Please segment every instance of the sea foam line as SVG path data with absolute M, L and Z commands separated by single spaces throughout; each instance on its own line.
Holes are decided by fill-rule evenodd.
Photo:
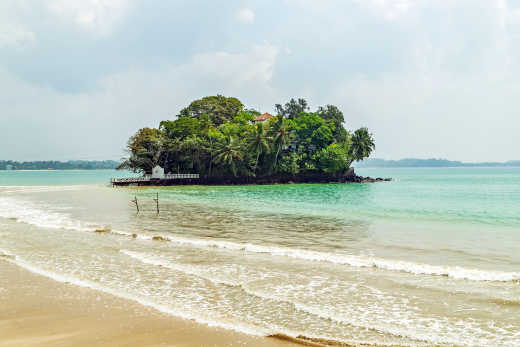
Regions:
M 363 268 L 374 268 L 386 270 L 403 272 L 415 274 L 443 276 L 457 279 L 461 279 L 477 281 L 492 281 L 503 282 L 520 281 L 520 272 L 511 272 L 491 271 L 467 268 L 458 266 L 451 266 L 431 265 L 427 264 L 365 256 L 355 255 L 346 255 L 320 252 L 309 250 L 284 248 L 275 246 L 265 246 L 248 243 L 239 243 L 224 241 L 181 238 L 161 235 L 155 238 L 179 244 L 188 245 L 197 247 L 226 249 L 236 251 L 244 251 L 252 253 L 268 254 L 276 256 L 280 256 L 309 261 L 318 261 Z M 153 236 L 144 236 L 145 239 L 154 239 Z
M 469 346 L 483 345 L 490 344 L 490 341 L 498 341 L 500 336 L 495 335 L 491 332 L 487 332 L 488 337 L 475 337 L 475 332 L 479 329 L 471 326 L 471 322 L 465 322 L 466 334 L 462 340 L 459 338 L 463 331 L 453 332 L 447 333 L 448 322 L 444 320 L 440 320 L 433 322 L 428 318 L 429 323 L 438 327 L 446 326 L 441 330 L 445 332 L 443 336 L 434 334 L 436 329 L 423 328 L 421 329 L 412 329 L 412 326 L 407 324 L 403 328 L 404 317 L 398 318 L 395 324 L 384 319 L 380 318 L 368 321 L 367 320 L 348 312 L 341 313 L 328 311 L 319 306 L 292 300 L 287 297 L 271 294 L 249 288 L 248 282 L 237 282 L 233 283 L 209 276 L 203 272 L 187 266 L 169 261 L 155 256 L 144 253 L 125 250 L 121 250 L 120 252 L 142 263 L 167 268 L 204 279 L 216 284 L 221 284 L 240 288 L 249 295 L 265 300 L 274 301 L 291 305 L 295 309 L 325 319 L 352 326 L 361 329 L 368 329 L 381 333 L 391 335 L 397 338 L 404 337 L 412 340 L 421 345 L 437 344 L 440 345 L 448 344 L 452 345 Z M 406 318 L 412 322 L 418 318 Z M 313 336 L 313 338 L 323 338 L 318 336 Z M 369 343 L 375 343 L 373 340 Z
M 168 261 L 164 259 L 144 253 L 125 250 L 121 250 L 120 252 L 140 262 L 154 266 L 162 267 L 181 272 L 188 275 L 192 275 L 206 280 L 214 284 L 226 285 L 240 288 L 249 295 L 265 300 L 274 301 L 291 305 L 294 309 L 308 313 L 317 316 L 321 318 L 335 321 L 339 323 L 345 323 L 359 328 L 375 330 L 383 333 L 387 333 L 397 337 L 402 336 L 407 336 L 413 339 L 417 338 L 405 334 L 397 329 L 390 329 L 391 331 L 363 324 L 356 319 L 351 317 L 349 319 L 336 317 L 328 312 L 324 311 L 293 301 L 273 295 L 269 295 L 262 292 L 250 289 L 246 283 L 234 283 L 222 280 L 212 277 L 206 275 L 202 272 L 186 266 Z M 322 338 L 315 335 L 314 338 Z M 294 334 L 295 337 L 300 334 Z M 427 340 L 422 341 L 427 342 Z
M 141 253 L 125 250 L 121 250 L 120 252 L 134 259 L 146 264 L 163 267 L 186 274 L 196 276 L 217 285 L 224 285 L 232 287 L 241 287 L 240 283 L 224 280 L 209 276 L 202 271 L 200 271 L 192 267 L 166 261 L 160 258 Z
M 70 284 L 95 290 L 127 300 L 136 302 L 144 306 L 149 307 L 166 314 L 184 319 L 195 321 L 197 323 L 206 325 L 210 327 L 215 327 L 255 336 L 261 336 L 263 337 L 273 335 L 273 331 L 257 326 L 235 322 L 226 322 L 208 319 L 180 309 L 168 307 L 143 298 L 116 290 L 111 288 L 105 287 L 97 283 L 55 273 L 30 264 L 18 258 L 12 259 L 7 258 L 6 261 L 21 267 L 31 272 L 51 279 L 58 282 L 63 283 Z
M 303 260 L 325 262 L 362 268 L 374 268 L 392 271 L 404 272 L 419 275 L 429 275 L 449 277 L 455 279 L 462 279 L 476 281 L 488 281 L 505 282 L 520 281 L 520 272 L 513 272 L 491 271 L 467 268 L 458 266 L 442 266 L 365 256 L 328 253 L 309 250 L 284 248 L 282 247 L 257 245 L 249 243 L 238 243 L 227 241 L 181 238 L 165 235 L 148 235 L 112 230 L 114 234 L 146 240 L 159 240 L 168 241 L 178 244 L 207 248 L 216 248 L 286 257 Z M 71 219 L 67 214 L 42 210 L 28 202 L 7 198 L 0 198 L 0 217 L 9 218 L 14 218 L 18 221 L 44 228 L 65 229 L 79 231 L 93 231 L 106 228 Z
M 17 221 L 43 228 L 58 229 L 63 229 L 81 231 L 90 231 L 94 229 L 87 226 L 87 223 L 72 219 L 66 214 L 58 212 L 47 211 L 37 206 L 32 202 L 4 197 L 6 198 L 0 198 L 0 218 L 13 219 Z

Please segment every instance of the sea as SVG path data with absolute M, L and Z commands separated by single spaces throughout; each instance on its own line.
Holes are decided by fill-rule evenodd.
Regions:
M 520 168 L 412 168 L 358 169 L 357 173 L 364 176 L 394 178 L 391 182 L 352 184 L 312 184 L 229 186 L 110 187 L 109 178 L 133 175 L 114 171 L 0 171 L 0 259 L 58 281 L 86 287 L 138 302 L 165 313 L 213 326 L 261 336 L 280 335 L 342 343 L 411 346 L 520 346 Z M 133 202 L 136 198 L 139 206 L 139 214 Z

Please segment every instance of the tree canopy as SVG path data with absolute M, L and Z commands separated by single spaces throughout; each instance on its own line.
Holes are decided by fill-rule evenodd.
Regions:
M 198 173 L 203 177 L 241 177 L 245 176 L 266 177 L 280 175 L 294 175 L 310 173 L 323 173 L 329 175 L 338 175 L 346 172 L 352 162 L 361 160 L 369 156 L 375 147 L 372 134 L 365 128 L 358 129 L 351 133 L 345 129 L 343 113 L 336 106 L 328 105 L 318 108 L 315 112 L 311 112 L 305 99 L 292 99 L 283 106 L 279 104 L 275 105 L 277 116 L 262 122 L 253 121 L 260 113 L 256 110 L 245 108 L 241 101 L 236 98 L 218 95 L 205 97 L 191 102 L 189 106 L 182 109 L 176 119 L 162 121 L 157 129 L 143 128 L 130 138 L 127 145 L 129 155 L 120 166 L 137 172 L 150 173 L 155 164 L 164 167 L 166 172 L 175 173 Z
M 291 100 L 284 105 L 278 104 L 275 105 L 275 109 L 278 114 L 283 116 L 289 119 L 295 119 L 300 114 L 304 112 L 309 109 L 307 101 L 301 97 L 297 100 L 291 98 Z
M 204 115 L 209 115 L 214 124 L 219 125 L 232 120 L 238 113 L 242 111 L 244 106 L 237 98 L 231 97 L 227 97 L 220 95 L 215 96 L 208 96 L 194 101 L 187 107 L 181 110 L 178 117 L 191 117 L 199 120 Z

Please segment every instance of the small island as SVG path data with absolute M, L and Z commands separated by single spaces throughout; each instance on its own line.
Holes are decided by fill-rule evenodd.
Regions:
M 175 120 L 163 120 L 157 128 L 143 128 L 130 138 L 127 145 L 129 155 L 117 169 L 127 169 L 144 175 L 144 179 L 133 182 L 140 185 L 201 184 L 265 184 L 288 183 L 333 183 L 374 181 L 356 175 L 350 164 L 368 157 L 375 148 L 373 136 L 366 127 L 349 132 L 344 126 L 344 116 L 337 106 L 327 105 L 311 112 L 305 99 L 292 99 L 284 105 L 275 104 L 276 115 L 247 108 L 237 98 L 219 95 L 202 97 L 180 111 Z M 115 185 L 130 185 L 132 180 L 112 180 Z

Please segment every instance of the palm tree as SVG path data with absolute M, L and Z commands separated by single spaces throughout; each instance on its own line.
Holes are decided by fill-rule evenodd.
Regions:
M 374 140 L 372 135 L 367 128 L 360 128 L 354 132 L 351 138 L 351 143 L 349 153 L 350 158 L 349 165 L 354 161 L 358 161 L 362 160 L 367 157 L 370 156 L 371 152 L 375 149 L 375 145 Z
M 216 154 L 215 159 L 215 163 L 219 164 L 226 165 L 230 168 L 232 172 L 235 177 L 237 176 L 237 164 L 243 160 L 243 156 L 240 144 L 236 138 L 231 136 L 229 136 L 224 139 L 224 141 L 217 144 Z
M 259 158 L 261 154 L 269 152 L 271 147 L 267 136 L 262 123 L 260 122 L 256 124 L 256 125 L 251 135 L 248 140 L 247 144 L 249 149 L 256 157 L 254 168 L 254 174 L 257 171 Z
M 281 149 L 289 143 L 289 134 L 288 130 L 287 123 L 284 117 L 280 115 L 278 115 L 275 121 L 272 125 L 271 130 L 272 145 L 276 152 L 272 166 L 273 169 L 276 166 Z

